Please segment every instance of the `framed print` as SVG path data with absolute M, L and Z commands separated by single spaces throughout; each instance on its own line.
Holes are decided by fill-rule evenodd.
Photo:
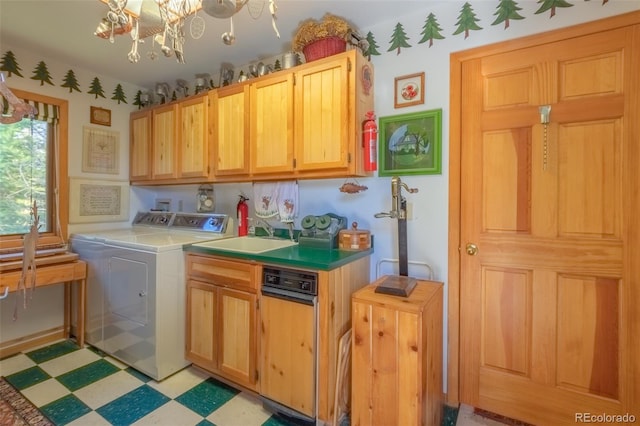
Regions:
M 413 74 L 397 77 L 395 78 L 394 93 L 394 107 L 396 108 L 405 107 L 422 104 L 424 103 L 425 81 L 425 72 Z
M 84 126 L 83 131 L 82 172 L 96 173 L 119 174 L 119 133 L 114 131 Z
M 92 106 L 90 108 L 90 122 L 93 124 L 97 124 L 105 126 L 111 126 L 111 110 L 106 109 Z
M 98 180 L 74 178 L 70 178 L 69 193 L 70 202 L 69 209 L 69 223 L 107 222 L 128 221 L 129 217 L 129 181 Z
M 440 174 L 442 165 L 442 109 L 391 116 L 379 118 L 379 176 L 413 175 L 430 174 Z

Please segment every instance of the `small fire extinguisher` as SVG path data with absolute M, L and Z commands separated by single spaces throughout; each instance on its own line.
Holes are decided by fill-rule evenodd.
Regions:
M 248 198 L 241 194 L 240 193 L 239 203 L 238 201 L 237 208 L 238 232 L 238 236 L 246 236 L 248 233 L 248 205 L 246 202 Z
M 377 126 L 375 120 L 375 116 L 373 110 L 366 113 L 367 120 L 364 123 L 363 139 L 364 157 L 364 171 L 377 171 Z

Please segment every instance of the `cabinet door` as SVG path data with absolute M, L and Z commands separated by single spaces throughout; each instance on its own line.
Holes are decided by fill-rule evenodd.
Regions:
M 216 370 L 217 358 L 217 344 L 216 339 L 219 327 L 217 313 L 217 295 L 216 286 L 198 281 L 194 280 L 188 280 L 187 287 L 186 355 L 184 356 L 195 364 L 212 371 Z
M 151 178 L 151 145 L 152 129 L 151 125 L 152 115 L 150 110 L 145 111 L 138 111 L 131 114 L 130 119 L 130 181 L 147 180 Z
M 178 106 L 179 126 L 179 147 L 178 151 L 179 177 L 207 177 L 209 169 L 209 148 L 208 125 L 208 98 L 206 94 L 191 97 L 184 101 L 180 102 Z
M 349 128 L 350 112 L 348 108 L 350 94 L 348 81 L 349 77 L 349 60 L 345 57 L 341 57 L 332 62 L 324 62 L 315 67 L 306 68 L 296 73 L 295 100 L 295 155 L 296 171 L 310 171 L 322 169 L 343 169 L 348 167 L 349 155 L 348 143 L 349 139 Z
M 261 394 L 271 399 L 294 409 L 309 416 L 315 416 L 316 366 L 315 362 L 316 350 L 316 338 L 315 331 L 316 327 L 314 307 L 304 304 L 273 297 L 262 296 L 261 300 L 260 349 L 260 386 Z
M 223 375 L 238 383 L 251 389 L 255 389 L 256 381 L 256 314 L 256 295 L 219 286 L 218 293 L 218 308 L 220 319 L 220 326 L 217 332 L 219 337 L 218 368 Z
M 213 163 L 215 176 L 247 175 L 249 171 L 249 88 L 249 84 L 238 84 L 211 91 L 209 95 L 211 102 L 211 118 L 213 137 Z
M 251 131 L 250 137 L 251 143 L 250 147 L 251 153 L 251 170 L 253 174 L 259 174 L 289 172 L 293 170 L 293 73 L 286 73 L 282 75 L 277 75 L 252 83 L 250 87 L 251 101 L 250 125 Z
M 152 151 L 153 155 L 152 166 L 152 174 L 154 179 L 160 179 L 175 178 L 177 175 L 177 160 L 176 113 L 177 105 L 172 104 L 153 109 L 153 136 Z

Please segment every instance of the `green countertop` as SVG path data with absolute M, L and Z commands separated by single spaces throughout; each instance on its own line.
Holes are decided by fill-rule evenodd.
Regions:
M 320 248 L 304 247 L 297 245 L 268 251 L 259 253 L 246 253 L 203 247 L 199 247 L 192 245 L 184 245 L 184 251 L 187 252 L 208 255 L 222 256 L 239 259 L 252 260 L 265 264 L 272 264 L 281 265 L 287 267 L 294 267 L 319 270 L 331 270 L 345 265 L 359 259 L 370 255 L 374 252 L 373 248 L 357 251 L 333 249 L 329 250 Z

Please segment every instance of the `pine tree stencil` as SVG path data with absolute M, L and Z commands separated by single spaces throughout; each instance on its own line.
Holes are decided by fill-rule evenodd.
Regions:
M 396 25 L 392 35 L 390 43 L 390 47 L 387 51 L 397 50 L 397 55 L 401 54 L 401 49 L 402 47 L 406 48 L 410 48 L 412 46 L 408 42 L 409 38 L 406 34 L 402 25 L 398 22 Z
M 115 100 L 120 104 L 122 102 L 127 103 L 125 94 L 121 84 L 117 84 L 116 88 L 114 90 L 113 95 L 110 99 Z
M 95 95 L 95 99 L 97 99 L 99 95 L 100 97 L 105 98 L 104 92 L 100 81 L 98 77 L 94 77 L 90 85 L 90 89 L 87 93 Z
M 556 8 L 561 7 L 571 7 L 574 5 L 564 0 L 538 0 L 538 3 L 542 3 L 541 7 L 534 13 L 537 14 L 543 13 L 550 9 L 550 18 L 554 17 L 556 12 Z
M 13 73 L 20 77 L 24 77 L 23 76 L 20 71 L 21 69 L 18 64 L 17 60 L 14 53 L 9 50 L 3 56 L 0 62 L 0 71 L 5 71 L 9 74 L 6 76 L 10 77 Z
M 439 32 L 443 30 L 439 25 L 433 13 L 430 13 L 427 17 L 421 33 L 423 35 L 422 39 L 418 43 L 420 44 L 429 41 L 429 47 L 433 46 L 433 39 L 442 39 L 446 38 Z
M 495 13 L 493 14 L 497 16 L 495 21 L 490 25 L 497 25 L 504 22 L 504 27 L 505 29 L 509 28 L 510 20 L 520 20 L 525 18 L 517 12 L 522 9 L 518 6 L 516 1 L 512 0 L 500 0 L 499 4 Z
M 368 45 L 368 46 L 364 54 L 369 60 L 371 59 L 371 55 L 375 55 L 378 56 L 382 54 L 376 49 L 379 47 L 376 42 L 372 32 L 370 30 L 367 34 L 366 38 Z
M 142 91 L 140 90 L 139 89 L 136 93 L 136 94 L 134 97 L 133 105 L 137 106 L 139 110 L 142 106 L 142 102 L 140 98 L 141 98 Z
M 45 82 L 53 86 L 55 84 L 51 80 L 51 76 L 46 65 L 44 61 L 40 61 L 36 67 L 33 71 L 33 75 L 31 79 L 40 81 L 40 85 L 43 86 Z
M 60 87 L 64 87 L 69 88 L 69 92 L 71 93 L 75 90 L 81 92 L 77 79 L 73 70 L 69 69 L 65 75 L 62 86 Z
M 476 16 L 470 4 L 467 1 L 462 7 L 458 20 L 455 24 L 459 26 L 453 34 L 453 36 L 464 32 L 465 36 L 464 39 L 468 38 L 470 30 L 480 30 L 483 28 L 475 23 L 480 20 Z

